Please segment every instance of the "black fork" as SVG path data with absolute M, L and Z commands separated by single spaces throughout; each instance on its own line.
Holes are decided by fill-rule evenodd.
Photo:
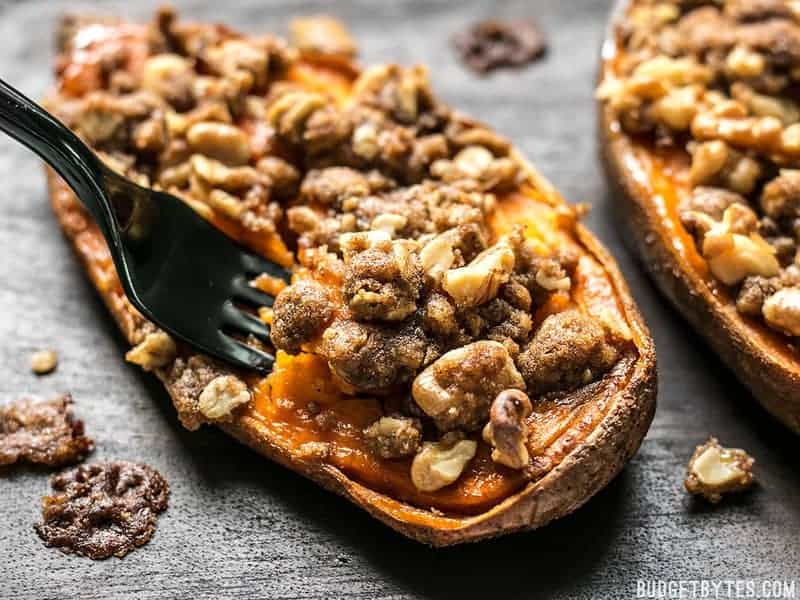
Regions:
M 232 337 L 232 333 L 252 335 L 261 342 L 269 343 L 269 327 L 258 318 L 239 308 L 237 303 L 253 307 L 272 306 L 273 297 L 248 284 L 251 278 L 263 273 L 289 281 L 290 274 L 285 268 L 244 249 L 202 218 L 184 202 L 172 195 L 140 186 L 112 171 L 73 133 L 48 112 L 0 79 L 0 129 L 35 152 L 66 181 L 97 223 L 108 244 L 118 274 L 128 299 L 145 316 L 167 332 L 206 353 L 237 366 L 264 372 L 270 371 L 275 360 L 272 354 L 254 348 Z

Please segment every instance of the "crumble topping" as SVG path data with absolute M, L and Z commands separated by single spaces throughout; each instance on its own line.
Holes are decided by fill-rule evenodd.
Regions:
M 169 486 L 160 473 L 146 465 L 124 461 L 79 466 L 52 477 L 50 481 L 54 493 L 42 499 L 42 521 L 34 527 L 47 546 L 59 548 L 62 552 L 73 553 L 96 560 L 116 556 L 120 558 L 149 541 L 155 532 L 157 515 L 167 509 Z
M 522 224 L 499 237 L 492 233 L 498 200 L 529 182 L 529 175 L 505 138 L 442 103 L 432 91 L 424 66 L 379 65 L 357 73 L 349 61 L 356 51 L 343 26 L 327 18 L 296 19 L 292 24 L 292 47 L 272 37 L 242 37 L 223 27 L 184 24 L 169 11 L 161 11 L 138 45 L 102 46 L 100 65 L 73 62 L 73 43 L 65 32 L 58 70 L 61 86 L 50 106 L 113 167 L 139 183 L 170 191 L 211 221 L 247 233 L 245 242 L 278 235 L 297 255 L 293 284 L 276 291 L 274 306 L 258 313 L 270 325 L 273 346 L 291 355 L 310 351 L 325 359 L 343 393 L 379 397 L 385 413 L 361 433 L 367 449 L 383 460 L 411 458 L 411 480 L 421 491 L 435 491 L 455 481 L 474 457 L 482 429 L 496 463 L 523 471 L 529 464 L 526 421 L 538 396 L 565 394 L 602 377 L 620 358 L 615 334 L 580 310 L 571 294 L 579 257 L 573 251 L 525 237 Z M 168 335 L 154 330 L 128 353 L 127 359 L 148 369 L 161 369 L 174 391 L 180 419 L 191 430 L 206 422 L 226 421 L 253 397 L 246 383 L 205 358 L 180 356 Z M 303 84 L 302 70 L 310 64 L 336 68 L 329 90 Z M 508 42 L 523 53 L 540 52 L 528 29 L 514 29 Z M 306 442 L 299 451 L 304 457 L 321 461 L 333 451 L 329 442 Z M 330 411 L 319 411 L 313 422 L 329 426 Z M 571 223 L 578 213 L 564 207 L 563 217 Z M 390 397 L 400 398 L 401 407 L 390 405 Z
M 800 78 L 800 14 L 795 3 L 785 0 L 746 1 L 736 0 L 687 2 L 672 0 L 636 0 L 616 29 L 617 42 L 624 52 L 618 59 L 616 75 L 607 77 L 598 90 L 598 97 L 613 109 L 624 132 L 658 145 L 684 148 L 691 157 L 689 180 L 693 191 L 679 206 L 680 220 L 694 238 L 714 277 L 732 290 L 740 313 L 762 319 L 768 327 L 792 337 L 800 332 L 797 301 L 800 228 L 800 108 L 795 97 Z
M 81 461 L 94 449 L 94 441 L 84 435 L 84 423 L 75 417 L 73 410 L 73 401 L 69 393 L 46 401 L 20 400 L 0 407 L 0 467 L 21 462 L 51 466 L 60 466 Z

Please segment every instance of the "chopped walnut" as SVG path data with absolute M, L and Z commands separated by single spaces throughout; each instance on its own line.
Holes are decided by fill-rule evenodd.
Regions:
M 353 58 L 357 52 L 357 47 L 344 26 L 338 20 L 325 16 L 319 15 L 292 19 L 289 26 L 291 43 L 302 52 L 314 55 L 329 55 L 347 58 Z
M 125 357 L 127 361 L 139 365 L 146 371 L 150 371 L 164 367 L 173 361 L 177 353 L 177 348 L 175 343 L 167 333 L 159 330 L 155 332 L 147 334 L 143 341 L 129 351 Z
M 524 389 L 524 382 L 508 352 L 502 344 L 494 341 L 479 341 L 448 352 L 417 376 L 412 387 L 413 398 L 423 411 L 433 419 L 440 430 L 460 429 L 475 430 L 486 420 L 489 406 L 500 391 L 513 388 Z
M 508 281 L 514 268 L 515 256 L 512 248 L 506 240 L 502 240 L 479 255 L 466 266 L 446 271 L 443 276 L 442 287 L 456 302 L 459 306 L 468 307 L 483 304 L 496 297 L 500 286 Z
M 765 185 L 760 200 L 760 205 L 765 214 L 773 219 L 790 218 L 800 217 L 800 170 L 790 170 L 786 169 L 781 171 L 780 175 Z
M 421 425 L 418 419 L 399 416 L 382 417 L 364 431 L 365 441 L 372 452 L 381 458 L 386 459 L 400 458 L 416 454 L 420 446 L 422 438 Z
M 701 495 L 710 502 L 715 504 L 719 502 L 724 494 L 746 490 L 752 486 L 755 480 L 753 470 L 755 460 L 743 450 L 725 448 L 720 445 L 716 438 L 711 437 L 705 444 L 698 446 L 690 460 L 687 470 L 687 476 L 684 483 L 687 491 L 695 495 Z
M 53 372 L 56 368 L 58 364 L 58 356 L 55 350 L 49 349 L 35 352 L 31 356 L 30 362 L 32 371 L 38 375 L 44 375 Z
M 789 335 L 796 336 L 800 336 L 800 288 L 794 287 L 779 290 L 764 301 L 762 309 L 763 314 L 766 321 L 772 327 Z
M 452 433 L 445 436 L 438 442 L 424 442 L 422 449 L 414 458 L 411 468 L 411 478 L 414 485 L 418 490 L 425 492 L 434 492 L 455 482 L 475 455 L 477 448 L 477 443 L 471 440 L 459 439 L 461 437 Z
M 199 396 L 198 409 L 205 417 L 213 421 L 222 421 L 229 420 L 234 409 L 250 402 L 251 394 L 246 384 L 236 376 L 224 375 L 215 378 L 207 384 Z
M 187 132 L 186 137 L 188 144 L 193 151 L 205 156 L 215 159 L 225 164 L 235 166 L 246 164 L 250 157 L 250 147 L 248 138 L 241 129 L 224 123 L 212 122 L 201 122 L 191 126 Z
M 526 446 L 527 436 L 527 427 L 526 418 L 532 413 L 532 406 L 530 400 L 526 394 L 520 390 L 512 389 L 501 392 L 493 401 L 490 412 L 490 419 L 483 431 L 483 437 L 485 441 L 493 446 L 492 460 L 513 469 L 520 469 L 527 465 L 529 460 L 529 454 Z
M 780 266 L 775 256 L 775 250 L 756 231 L 756 217 L 752 210 L 740 204 L 733 204 L 724 211 L 722 221 L 714 223 L 703 238 L 702 247 L 703 256 L 708 259 L 710 269 L 716 278 L 729 285 L 737 283 L 750 275 L 757 275 L 768 277 L 779 274 Z

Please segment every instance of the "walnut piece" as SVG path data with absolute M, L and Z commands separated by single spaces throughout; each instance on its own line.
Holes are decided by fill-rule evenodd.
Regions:
M 525 384 L 505 346 L 495 341 L 482 340 L 447 352 L 415 378 L 412 388 L 412 394 L 415 401 L 426 414 L 431 417 L 440 429 L 447 430 L 456 428 L 475 429 L 485 421 L 488 407 L 497 394 L 506 389 L 513 388 L 523 389 Z
M 306 17 L 300 17 L 292 19 L 289 25 L 290 35 L 290 42 L 302 52 L 306 52 L 311 54 L 332 55 L 345 58 L 353 58 L 357 53 L 357 47 L 343 24 L 334 18 L 322 15 Z
M 762 309 L 763 315 L 767 323 L 772 327 L 789 335 L 796 336 L 800 336 L 800 289 L 793 287 L 780 290 L 765 300 Z
M 126 360 L 142 367 L 145 371 L 149 371 L 166 366 L 173 361 L 177 353 L 177 348 L 175 343 L 169 335 L 162 330 L 147 334 L 143 341 L 129 351 L 125 356 Z
M 187 132 L 186 140 L 193 151 L 231 166 L 238 166 L 248 163 L 250 156 L 250 148 L 248 136 L 240 129 L 234 126 L 223 123 L 213 122 L 201 122 L 193 125 Z
M 507 241 L 503 240 L 484 251 L 466 266 L 446 271 L 443 276 L 442 287 L 456 302 L 461 307 L 469 307 L 481 305 L 496 297 L 499 287 L 508 281 L 514 268 L 515 260 L 514 252 Z
M 55 370 L 58 364 L 58 356 L 55 350 L 49 349 L 35 352 L 32 354 L 30 359 L 31 369 L 35 374 L 40 375 L 48 374 Z
M 702 254 L 708 260 L 710 269 L 716 278 L 729 286 L 738 283 L 748 276 L 755 275 L 766 277 L 777 275 L 780 270 L 780 265 L 775 255 L 775 249 L 771 246 L 756 232 L 751 230 L 755 228 L 755 219 L 750 209 L 741 205 L 733 204 L 726 209 L 720 222 L 715 223 L 704 237 L 702 245 Z
M 234 409 L 249 402 L 251 398 L 251 394 L 246 384 L 237 377 L 229 375 L 223 375 L 217 377 L 207 384 L 199 396 L 198 408 L 205 417 L 211 420 L 217 421 L 229 419 Z
M 520 469 L 529 463 L 529 454 L 526 446 L 527 436 L 527 429 L 526 418 L 532 413 L 532 406 L 529 398 L 524 392 L 514 389 L 501 391 L 492 403 L 490 411 L 490 419 L 483 431 L 483 439 L 494 447 L 491 457 L 493 461 L 513 469 Z
M 456 481 L 476 453 L 477 445 L 476 441 L 460 439 L 460 436 L 450 434 L 445 436 L 438 442 L 426 442 L 421 450 L 414 458 L 411 468 L 411 478 L 414 485 L 418 490 L 425 492 L 434 492 Z
M 717 504 L 725 493 L 742 491 L 752 486 L 755 480 L 753 470 L 755 460 L 743 450 L 725 448 L 721 446 L 716 438 L 711 437 L 706 443 L 697 447 L 688 465 L 685 486 L 689 493 L 702 496 L 712 503 Z

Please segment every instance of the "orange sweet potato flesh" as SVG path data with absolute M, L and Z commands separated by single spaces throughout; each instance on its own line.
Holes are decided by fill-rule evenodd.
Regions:
M 626 349 L 618 365 L 601 380 L 557 401 L 538 401 L 529 420 L 531 436 L 528 444 L 534 465 L 528 476 L 492 462 L 488 445 L 479 442 L 479 452 L 456 483 L 435 492 L 421 492 L 410 482 L 410 459 L 382 460 L 369 453 L 361 432 L 383 413 L 378 401 L 346 396 L 334 381 L 325 361 L 310 353 L 293 356 L 280 353 L 274 371 L 267 377 L 245 376 L 255 399 L 220 427 L 255 450 L 346 497 L 404 535 L 432 545 L 449 545 L 537 527 L 574 510 L 610 481 L 637 450 L 649 426 L 655 407 L 656 375 L 654 345 L 613 259 L 577 220 L 575 214 L 544 179 L 527 163 L 527 183 L 500 198 L 490 226 L 497 238 L 516 224 L 524 224 L 526 236 L 550 247 L 571 246 L 580 256 L 571 296 L 557 296 L 534 315 L 536 322 L 574 303 L 603 323 Z M 127 301 L 120 286 L 104 240 L 66 185 L 49 171 L 50 197 L 59 222 L 117 323 L 131 343 L 140 338 L 144 320 Z M 353 65 L 334 66 L 301 61 L 290 70 L 288 77 L 307 88 L 322 90 L 345 102 L 357 68 Z M 252 240 L 222 216 L 211 214 L 210 219 L 230 235 L 285 264 L 292 256 L 278 235 Z M 307 408 L 312 401 L 336 421 L 336 428 L 321 427 Z M 182 392 L 171 380 L 167 368 L 156 371 L 178 406 Z M 308 442 L 327 442 L 331 451 L 323 457 L 307 453 Z M 77 81 L 92 80 L 77 66 L 71 70 L 70 85 L 84 93 Z M 244 129 L 258 135 L 258 123 L 238 123 Z M 139 37 L 109 37 L 135 45 Z M 91 65 L 91 53 L 82 57 Z
M 726 288 L 714 279 L 705 260 L 698 252 L 694 242 L 679 220 L 678 206 L 682 198 L 690 193 L 689 176 L 690 156 L 681 148 L 658 148 L 653 144 L 634 139 L 624 133 L 610 108 L 600 102 L 598 106 L 598 138 L 603 159 L 609 179 L 616 193 L 614 197 L 629 239 L 647 269 L 662 291 L 749 389 L 764 408 L 795 432 L 800 432 L 800 353 L 787 337 L 767 327 L 762 321 L 745 316 L 737 311 L 734 299 Z M 623 55 L 613 36 L 605 41 L 600 74 L 601 80 L 616 75 Z

